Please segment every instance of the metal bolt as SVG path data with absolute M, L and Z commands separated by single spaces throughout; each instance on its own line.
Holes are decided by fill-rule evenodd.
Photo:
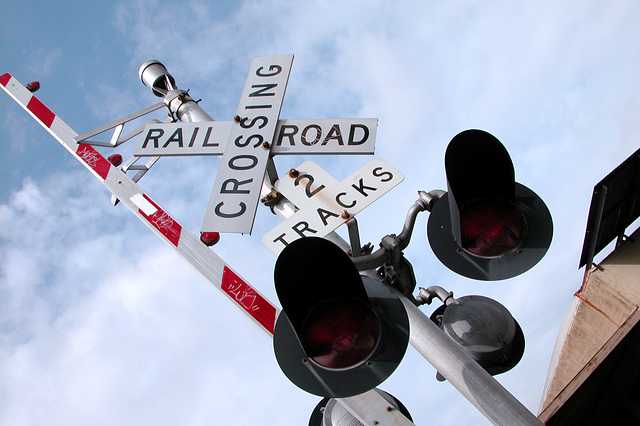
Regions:
M 349 219 L 351 217 L 350 213 L 346 210 L 345 209 L 342 213 L 341 217 L 344 219 Z
M 242 119 L 239 115 L 235 115 L 234 117 L 234 121 L 236 122 L 240 122 Z
M 378 425 L 380 423 L 376 420 L 374 420 L 373 423 L 374 425 Z
M 264 147 L 262 148 L 269 149 L 270 149 L 270 143 L 265 141 L 266 142 L 263 142 L 262 146 Z
M 387 406 L 386 410 L 389 412 L 393 411 L 395 409 L 391 406 Z
M 292 178 L 297 178 L 299 175 L 299 171 L 295 169 L 291 169 L 289 172 L 289 176 Z

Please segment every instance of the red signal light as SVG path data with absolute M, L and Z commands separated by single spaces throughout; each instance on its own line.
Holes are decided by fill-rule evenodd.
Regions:
M 202 242 L 207 246 L 212 246 L 216 244 L 220 239 L 220 234 L 217 232 L 202 232 L 200 238 L 201 242 Z
M 117 167 L 121 164 L 122 164 L 123 159 L 121 155 L 119 154 L 114 154 L 110 156 L 107 159 L 110 163 Z
M 460 219 L 461 247 L 471 253 L 483 257 L 500 257 L 518 248 L 524 236 L 526 229 L 526 223 L 520 211 L 511 203 L 505 200 L 497 199 L 485 199 L 466 205 L 460 212 Z
M 342 369 L 354 367 L 362 363 L 370 357 L 377 347 L 380 336 L 380 324 L 377 316 L 369 307 L 357 300 L 339 299 L 321 304 L 312 311 L 304 324 L 300 338 L 307 354 L 314 362 L 328 369 Z
M 34 81 L 26 85 L 26 88 L 32 93 L 37 91 L 40 87 L 40 83 L 38 81 Z
M 515 181 L 515 172 L 511 158 L 503 144 L 492 135 L 482 130 L 473 129 L 461 132 L 452 139 L 447 148 L 445 156 L 445 164 L 448 191 L 435 205 L 431 211 L 428 224 L 428 235 L 430 244 L 438 259 L 451 270 L 469 278 L 490 281 L 511 278 L 528 271 L 544 256 L 551 243 L 553 228 L 551 216 L 547 207 L 539 196 L 525 186 Z
M 360 275 L 352 260 L 340 247 L 325 239 L 314 237 L 306 237 L 291 242 L 279 255 L 274 272 L 275 289 L 283 309 L 278 317 L 273 331 L 275 356 L 280 367 L 291 381 L 305 391 L 325 397 L 342 398 L 361 394 L 376 387 L 392 374 L 404 356 L 409 340 L 409 320 L 402 301 L 388 286 L 371 277 Z

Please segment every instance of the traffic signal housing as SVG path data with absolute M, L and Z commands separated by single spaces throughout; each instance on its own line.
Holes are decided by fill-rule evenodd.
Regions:
M 376 279 L 360 275 L 349 256 L 333 243 L 320 238 L 308 237 L 291 242 L 281 253 L 276 262 L 274 274 L 276 292 L 283 308 L 277 320 L 274 332 L 274 348 L 277 362 L 287 377 L 296 385 L 306 391 L 323 397 L 338 398 L 358 395 L 376 387 L 390 376 L 403 358 L 409 339 L 409 321 L 403 304 L 392 290 Z
M 448 192 L 435 203 L 429 218 L 427 232 L 430 244 L 438 259 L 451 270 L 466 277 L 481 280 L 499 280 L 514 277 L 530 269 L 544 256 L 550 245 L 553 231 L 552 219 L 548 209 L 542 200 L 532 190 L 516 182 L 513 163 L 506 149 L 498 139 L 485 131 L 473 129 L 461 132 L 449 143 L 445 156 L 445 164 Z

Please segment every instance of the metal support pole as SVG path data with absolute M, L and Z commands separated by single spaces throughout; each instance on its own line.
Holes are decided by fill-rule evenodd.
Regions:
M 544 424 L 476 362 L 466 354 L 462 348 L 444 334 L 428 317 L 403 295 L 398 293 L 405 306 L 410 322 L 410 343 L 418 352 L 493 424 L 505 426 L 532 425 L 540 426 Z

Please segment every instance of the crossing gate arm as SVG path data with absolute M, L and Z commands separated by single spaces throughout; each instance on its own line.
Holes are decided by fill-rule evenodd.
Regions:
M 97 178 L 140 220 L 195 268 L 204 278 L 221 291 L 239 308 L 272 337 L 276 320 L 279 310 L 240 276 L 224 261 L 150 197 L 142 188 L 122 171 L 114 166 L 90 145 L 76 143 L 78 134 L 15 78 L 8 73 L 0 75 L 0 86 Z

